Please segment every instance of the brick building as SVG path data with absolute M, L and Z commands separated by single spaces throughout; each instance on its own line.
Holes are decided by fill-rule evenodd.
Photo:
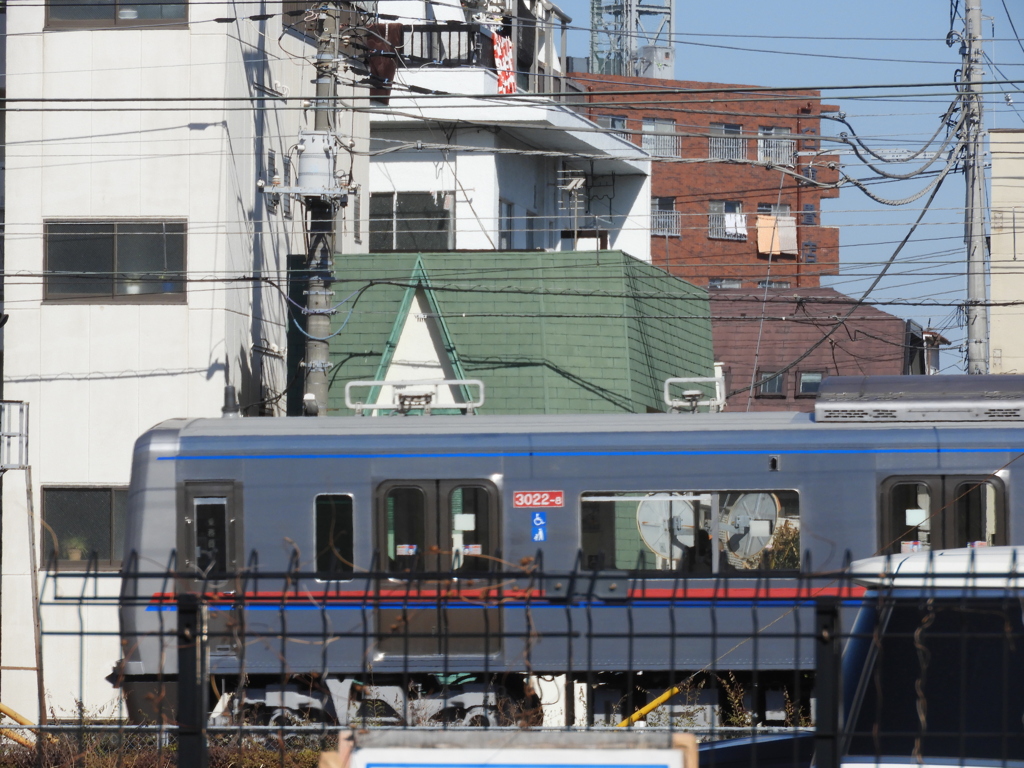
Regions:
M 837 318 L 845 315 L 856 300 L 827 287 L 807 289 L 772 289 L 758 292 L 730 290 L 711 291 L 712 330 L 715 358 L 722 363 L 728 393 L 765 379 L 797 359 L 835 325 Z M 828 375 L 901 375 L 926 373 L 926 342 L 944 342 L 937 334 L 924 331 L 915 323 L 892 315 L 866 304 L 857 308 L 848 321 L 804 360 L 786 372 L 755 387 L 752 394 L 744 391 L 727 399 L 728 411 L 812 410 L 820 381 Z
M 726 84 L 619 77 L 579 73 L 572 76 L 585 86 L 588 118 L 634 142 L 653 154 L 651 248 L 653 263 L 697 285 L 715 288 L 756 288 L 766 280 L 781 288 L 818 287 L 820 276 L 836 274 L 838 265 L 838 230 L 821 224 L 821 200 L 838 196 L 838 189 L 821 189 L 786 172 L 793 172 L 822 183 L 837 180 L 836 156 L 820 156 L 820 113 L 838 109 L 821 103 L 819 91 L 774 92 Z

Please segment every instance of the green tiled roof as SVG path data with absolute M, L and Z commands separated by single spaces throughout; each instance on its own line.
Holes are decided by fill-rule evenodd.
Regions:
M 333 327 L 345 326 L 331 341 L 331 410 L 345 414 L 344 385 L 349 380 L 379 379 L 398 320 L 406 310 L 410 286 L 421 285 L 443 319 L 455 366 L 462 376 L 484 380 L 486 387 L 485 413 L 582 413 L 663 411 L 662 384 L 670 376 L 712 376 L 712 347 L 707 292 L 619 251 L 583 252 L 491 252 L 469 253 L 337 255 L 335 294 L 340 298 L 368 285 L 353 304 L 341 305 Z

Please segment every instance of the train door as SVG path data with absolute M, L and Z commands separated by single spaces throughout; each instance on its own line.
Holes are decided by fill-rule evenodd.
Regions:
M 219 591 L 231 594 L 230 578 L 241 569 L 243 555 L 241 489 L 234 481 L 199 481 L 185 483 L 179 487 L 178 569 L 188 575 L 178 589 L 208 593 Z M 209 611 L 207 623 L 212 655 L 236 655 L 239 649 L 240 615 L 238 609 L 229 606 L 212 605 Z
M 882 485 L 882 518 L 879 553 L 897 553 L 922 550 L 959 548 L 971 546 L 999 546 L 1009 543 L 1004 485 L 998 478 L 986 476 L 951 475 L 940 476 L 890 477 Z
M 381 651 L 419 655 L 474 655 L 494 653 L 500 649 L 499 612 L 494 608 L 482 608 L 474 601 L 458 597 L 465 584 L 460 582 L 460 574 L 479 574 L 498 570 L 500 521 L 499 494 L 491 482 L 478 480 L 452 481 L 425 480 L 421 481 L 389 481 L 380 485 L 377 492 L 376 531 L 377 561 L 382 572 L 424 574 L 424 580 L 409 582 L 408 607 L 378 609 Z M 381 588 L 396 588 L 392 583 Z

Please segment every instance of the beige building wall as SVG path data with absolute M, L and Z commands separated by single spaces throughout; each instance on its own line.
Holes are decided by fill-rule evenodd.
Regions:
M 1024 305 L 1006 304 L 1024 300 L 1024 130 L 997 129 L 990 132 L 990 148 L 992 156 L 991 185 L 991 199 L 990 294 L 992 305 L 990 312 L 990 371 L 995 374 L 1024 374 Z

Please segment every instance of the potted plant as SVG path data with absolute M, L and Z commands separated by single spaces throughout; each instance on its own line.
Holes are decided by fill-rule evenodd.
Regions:
M 84 537 L 71 535 L 73 536 L 66 536 L 63 543 L 64 547 L 65 559 L 73 561 L 79 561 L 85 558 L 88 552 L 88 545 Z

